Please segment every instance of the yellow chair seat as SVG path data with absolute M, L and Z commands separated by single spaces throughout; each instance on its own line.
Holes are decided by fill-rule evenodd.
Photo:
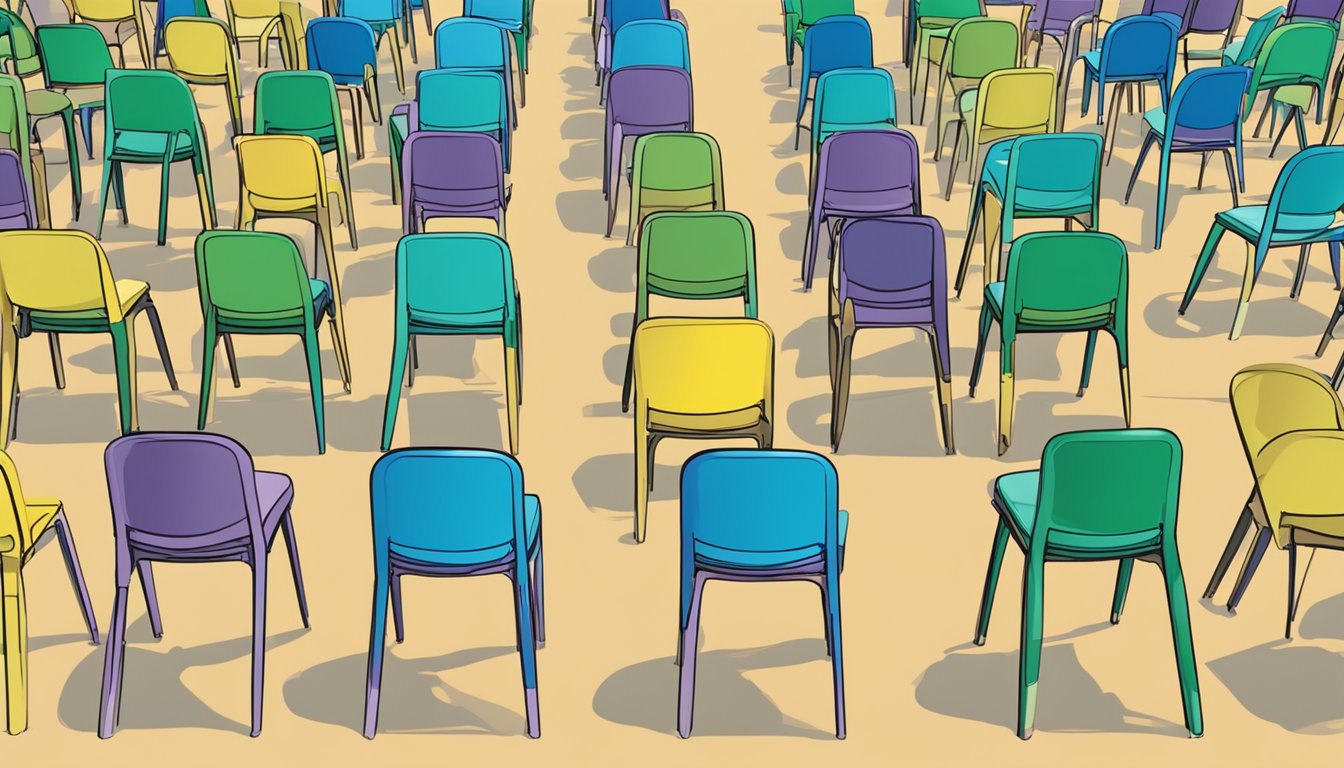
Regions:
M 758 425 L 765 417 L 761 405 L 754 405 L 749 407 L 724 413 L 708 414 L 690 414 L 661 411 L 650 408 L 649 413 L 650 428 L 657 431 L 684 432 L 702 433 L 707 432 L 725 432 L 752 428 Z
M 250 17 L 234 16 L 233 32 L 236 39 L 245 40 L 251 40 L 258 39 L 268 26 L 279 17 L 279 11 L 277 7 L 276 15 L 267 17 Z M 278 26 L 272 30 L 272 34 L 278 33 Z

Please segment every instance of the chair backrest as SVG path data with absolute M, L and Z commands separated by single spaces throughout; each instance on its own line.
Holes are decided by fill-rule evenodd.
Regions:
M 867 193 L 887 195 L 893 213 L 902 211 L 918 215 L 922 209 L 919 147 L 914 136 L 902 129 L 888 130 L 857 130 L 831 134 L 820 146 L 816 186 L 818 203 L 824 199 L 825 189 L 850 193 Z
M 1102 538 L 1151 533 L 1137 540 L 1140 544 L 1163 537 L 1174 537 L 1177 520 L 1183 453 L 1178 437 L 1166 429 L 1127 429 L 1069 432 L 1052 437 L 1043 449 L 1038 502 L 1032 537 L 1032 552 L 1049 550 L 1052 532 L 1097 535 L 1097 546 L 1102 549 L 1111 543 Z
M 502 76 L 497 72 L 448 70 L 426 70 L 417 74 L 416 97 L 419 124 L 410 130 L 449 131 L 467 131 L 497 134 L 502 141 L 509 124 L 505 85 Z
M 1168 140 L 1195 143 L 1229 142 L 1239 138 L 1242 120 L 1243 97 L 1251 75 L 1250 70 L 1240 66 L 1197 69 L 1181 79 L 1173 96 L 1167 118 L 1165 136 Z
M 0 552 L 9 557 L 20 557 L 34 545 L 25 499 L 17 469 L 11 457 L 0 449 L 0 478 L 3 482 L 5 492 L 0 495 Z
M 1165 77 L 1169 87 L 1174 70 L 1178 35 L 1178 29 L 1161 16 L 1139 15 L 1119 19 L 1108 29 L 1101 45 L 1100 72 L 1104 80 L 1134 79 L 1160 76 Z
M 840 232 L 839 255 L 834 268 L 834 287 L 840 306 L 850 300 L 858 307 L 898 310 L 910 316 L 910 322 L 932 322 L 946 328 L 947 308 L 945 235 L 937 219 L 923 215 L 885 219 L 858 219 L 847 223 Z
M 704 190 L 712 195 L 716 210 L 723 210 L 723 180 L 720 150 L 717 141 L 707 134 L 690 132 L 666 132 L 649 134 L 639 137 L 634 147 L 632 186 L 633 190 L 680 191 Z
M 1177 28 L 1177 36 L 1183 36 L 1190 31 L 1190 25 L 1194 12 L 1195 5 L 1199 0 L 1145 0 L 1141 11 L 1141 15 L 1152 16 L 1163 16 Z
M 1317 145 L 1300 151 L 1285 163 L 1272 190 L 1269 202 L 1262 239 L 1268 239 L 1272 231 L 1278 229 L 1300 230 L 1325 229 L 1333 224 L 1336 212 L 1344 205 L 1344 147 Z
M 254 97 L 254 133 L 258 135 L 284 134 L 310 136 L 325 150 L 335 148 L 344 156 L 345 150 L 343 125 L 333 80 L 328 73 L 317 70 L 296 70 L 292 71 L 268 71 L 261 74 L 256 81 Z
M 856 13 L 854 0 L 799 0 L 800 8 L 800 22 L 805 25 L 815 24 L 828 17 L 840 15 L 852 15 Z
M 1009 256 L 1004 294 L 1003 339 L 1015 338 L 1019 325 L 1082 323 L 1100 322 L 1112 317 L 1118 330 L 1123 331 L 1127 326 L 1128 284 L 1128 260 L 1124 244 L 1112 234 L 1098 232 L 1038 232 L 1022 235 L 1013 241 Z M 1009 356 L 1004 354 L 1005 364 L 1010 364 Z
M 288 201 L 313 200 L 314 205 L 325 205 L 325 168 L 319 147 L 311 137 L 302 135 L 235 136 L 234 145 L 238 160 L 240 193 Z
M 1201 34 L 1213 34 L 1224 33 L 1237 23 L 1242 3 L 1228 0 L 1194 0 L 1191 12 L 1188 31 Z
M 31 190 L 24 173 L 24 162 L 13 149 L 0 149 L 0 230 L 36 228 L 37 222 Z
M 1091 217 L 1094 227 L 1099 209 L 1102 151 L 1102 137 L 1090 132 L 1071 132 L 1023 136 L 1012 139 L 1005 184 L 1004 217 L 1009 220 L 1021 209 L 1048 210 L 1075 210 L 1083 205 L 1082 201 L 1090 201 Z
M 1242 41 L 1241 47 L 1234 59 L 1231 63 L 1241 66 L 1249 66 L 1256 60 L 1264 46 L 1267 39 L 1285 13 L 1285 7 L 1280 5 L 1254 20 Z
M 403 210 L 403 225 L 406 232 L 414 231 L 422 197 L 430 197 L 442 205 L 455 204 L 473 209 L 469 216 L 481 216 L 480 206 L 490 203 L 497 209 L 505 206 L 504 167 L 501 146 L 491 135 L 469 132 L 435 131 L 415 131 L 407 138 L 403 147 L 401 184 L 404 197 Z
M 81 230 L 14 230 L 0 233 L 0 305 L 5 321 L 9 323 L 13 307 L 61 312 L 95 310 L 106 310 L 110 324 L 123 320 L 122 309 L 107 257 L 101 245 L 93 236 Z
M 371 504 L 375 557 L 382 558 L 384 551 L 430 563 L 444 560 L 446 555 L 470 555 L 470 563 L 486 563 L 510 557 L 525 559 L 524 486 L 522 470 L 516 459 L 506 453 L 484 450 L 433 448 L 401 448 L 383 455 L 373 465 L 370 481 Z M 459 565 L 459 557 L 450 557 L 451 561 Z
M 685 130 L 693 130 L 694 119 L 692 79 L 689 72 L 680 67 L 654 66 L 633 66 L 613 72 L 608 82 L 607 117 L 610 123 L 631 126 L 665 127 L 684 126 Z
M 1286 16 L 1290 19 L 1311 19 L 1332 22 L 1338 25 L 1344 15 L 1344 0 L 1289 0 Z
M 70 7 L 76 17 L 86 22 L 117 21 L 134 19 L 137 9 L 135 0 L 70 0 Z
M 609 0 L 604 12 L 609 22 L 609 28 L 613 33 L 620 30 L 624 25 L 632 21 L 643 20 L 670 20 L 670 10 L 668 0 Z
M 48 88 L 100 86 L 104 84 L 107 71 L 115 67 L 106 39 L 96 27 L 88 24 L 40 25 L 35 32 L 39 54 L 42 59 L 45 82 Z
M 18 77 L 0 72 L 0 137 L 5 147 L 12 149 L 20 156 L 22 170 L 26 184 L 32 186 L 31 142 L 31 129 L 26 104 L 25 90 L 22 82 Z
M 1300 365 L 1284 363 L 1254 365 L 1244 368 L 1234 375 L 1230 383 L 1229 398 L 1239 433 L 1248 458 L 1254 467 L 1257 458 L 1267 444 L 1279 435 L 1310 430 L 1344 430 L 1344 409 L 1336 392 L 1321 375 Z
M 181 76 L 170 71 L 113 69 L 107 71 L 105 83 L 105 153 L 110 155 L 115 148 L 117 135 L 124 132 L 134 132 L 177 135 L 186 134 L 197 147 L 203 146 L 199 116 L 194 98 L 189 86 Z
M 1314 21 L 1288 23 L 1275 28 L 1268 36 L 1255 61 L 1247 98 L 1251 98 L 1261 89 L 1293 84 L 1312 83 L 1323 89 L 1339 33 L 1332 25 Z
M 896 114 L 894 84 L 890 74 L 885 68 L 855 68 L 835 70 L 824 73 L 817 80 L 812 116 L 811 132 L 814 150 L 830 135 L 847 130 L 878 127 L 881 123 L 896 128 Z
M 628 22 L 614 38 L 610 70 L 615 71 L 625 67 L 647 65 L 675 66 L 690 71 L 691 67 L 688 37 L 684 26 L 677 22 L 653 19 Z
M 181 16 L 170 20 L 164 29 L 164 43 L 172 69 L 185 77 L 225 77 L 232 83 L 237 84 L 237 55 L 233 40 L 226 24 L 219 19 Z
M 811 78 L 829 70 L 847 68 L 873 68 L 873 53 L 872 34 L 868 22 L 860 16 L 854 15 L 825 17 L 806 29 L 802 65 L 803 78 Z
M 396 305 L 399 318 L 411 313 L 427 313 L 441 315 L 482 315 L 503 309 L 505 344 L 513 349 L 517 346 L 518 315 L 511 250 L 505 241 L 491 234 L 478 233 L 444 232 L 405 235 L 398 241 L 396 252 Z
M 1054 126 L 1057 90 L 1054 69 L 1045 67 L 1001 69 L 988 73 L 981 81 L 971 129 L 975 144 L 984 144 L 1009 136 L 1049 133 Z
M 526 20 L 526 5 L 525 0 L 463 0 L 463 16 L 495 20 L 512 29 L 522 29 Z
M 1104 0 L 1045 0 L 1034 5 L 1027 21 L 1027 29 L 1032 30 L 1044 30 L 1046 34 L 1061 36 L 1067 33 L 1074 20 L 1083 17 L 1099 17 Z
M 498 26 L 486 20 L 468 17 L 453 17 L 440 22 L 434 31 L 435 68 L 450 68 L 478 69 L 508 73 L 511 65 L 511 48 L 505 32 Z
M 715 449 L 694 454 L 681 468 L 681 549 L 684 573 L 688 573 L 696 545 L 707 545 L 723 550 L 744 553 L 779 553 L 820 551 L 829 567 L 839 570 L 838 481 L 836 470 L 828 459 L 807 450 Z
M 1016 24 L 1006 19 L 974 17 L 958 21 L 949 32 L 948 53 L 950 61 L 945 64 L 947 76 L 979 79 L 996 70 L 1016 67 L 1019 63 L 1019 48 L 1020 36 Z
M 637 407 L 682 414 L 720 414 L 763 405 L 766 418 L 772 420 L 774 377 L 774 337 L 769 327 L 759 320 L 744 318 L 694 318 L 658 317 L 644 320 L 635 328 L 633 358 Z
M 6 61 L 12 61 L 15 73 L 22 77 L 37 72 L 42 66 L 37 50 L 37 44 L 31 31 L 20 15 L 5 8 L 0 8 L 0 71 L 4 71 Z
M 985 5 L 983 0 L 915 0 L 915 18 L 962 19 L 985 15 Z
M 362 19 L 371 22 L 384 22 L 400 18 L 402 5 L 398 0 L 338 0 L 338 15 L 342 17 Z
M 217 311 L 226 315 L 266 315 L 274 317 L 285 313 L 305 321 L 305 327 L 313 326 L 313 298 L 307 270 L 297 244 L 287 235 L 267 232 L 212 230 L 203 232 L 196 238 L 195 255 L 199 292 L 203 313 L 207 316 Z
M 376 38 L 372 29 L 367 22 L 361 19 L 341 17 L 320 17 L 309 20 L 306 33 L 307 68 L 328 72 L 337 80 L 362 82 L 366 66 L 372 66 L 376 72 L 377 53 Z
M 757 298 L 754 230 L 749 220 L 740 213 L 724 211 L 706 212 L 657 212 L 645 218 L 639 244 L 636 296 L 636 322 L 647 317 L 650 294 L 685 299 L 715 299 L 743 296 L 746 317 L 756 317 Z

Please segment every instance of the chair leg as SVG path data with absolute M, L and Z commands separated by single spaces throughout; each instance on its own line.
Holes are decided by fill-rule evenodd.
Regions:
M 518 370 L 519 366 L 519 354 L 517 348 L 505 348 L 505 394 L 509 439 L 509 447 L 510 453 L 516 456 L 520 450 L 520 430 Z
M 703 573 L 696 575 L 687 624 L 681 630 L 681 658 L 678 705 L 678 732 L 681 738 L 688 738 L 691 732 L 693 719 L 694 695 L 700 613 L 706 579 Z
M 1134 562 L 1134 558 L 1124 558 L 1119 561 L 1110 619 L 1110 624 L 1115 625 L 1120 622 L 1127 596 L 1132 574 Z
M 1008 371 L 1001 372 L 1000 379 L 998 411 L 999 430 L 998 445 L 998 455 L 1003 455 L 1010 445 L 1011 441 L 1015 382 L 1012 367 L 1013 352 L 1015 343 L 1010 340 L 1001 350 L 1001 356 L 1006 356 L 1009 361 Z
M 391 446 L 401 395 L 402 376 L 413 375 L 407 366 L 408 344 L 403 334 L 404 330 L 399 323 L 392 347 L 392 356 L 390 376 L 384 412 L 382 439 L 380 447 L 381 451 L 387 451 Z
M 949 456 L 955 453 L 953 422 L 953 401 L 951 385 L 951 360 L 945 360 L 941 347 L 940 334 L 946 334 L 942 328 L 936 328 L 930 335 L 930 343 L 936 380 L 940 412 L 940 420 L 945 450 Z
M 1097 330 L 1088 330 L 1081 376 L 1078 390 L 1076 396 L 1081 398 L 1089 385 L 1097 338 L 1099 334 Z
M 22 562 L 19 556 L 5 556 L 0 561 L 0 566 L 3 570 L 3 626 L 5 691 L 7 703 L 6 731 L 11 734 L 19 734 L 28 728 L 28 639 L 24 585 L 22 578 Z
M 1017 735 L 1025 741 L 1033 736 L 1042 642 L 1044 562 L 1028 557 L 1024 566 L 1020 656 L 1019 663 L 1019 698 Z
M 157 598 L 157 593 L 152 571 L 152 563 L 147 560 L 141 560 L 136 563 L 136 569 L 140 580 L 153 636 L 160 639 L 163 634 L 163 629 L 159 604 Z
M 1258 567 L 1272 538 L 1272 530 L 1266 526 L 1259 529 L 1255 540 L 1243 564 L 1227 604 L 1227 608 L 1230 613 L 1234 613 Z
M 831 448 L 833 453 L 837 452 L 845 421 L 850 391 L 853 341 L 856 331 L 854 324 L 852 304 L 846 301 L 845 311 L 841 319 L 839 342 L 837 357 L 836 377 L 833 394 L 831 433 Z
M 310 628 L 308 607 L 297 547 L 297 541 L 293 530 L 292 515 L 287 509 L 279 523 L 280 530 L 284 538 L 289 559 L 301 619 L 305 629 Z
M 69 578 L 80 604 L 81 609 L 92 643 L 99 643 L 99 633 L 96 620 L 72 534 L 63 509 L 56 513 L 53 524 L 62 552 Z
M 387 562 L 385 552 L 375 557 L 376 574 L 373 595 L 371 627 L 366 682 L 366 700 L 363 733 L 366 738 L 373 739 L 376 733 L 385 646 L 386 623 L 389 591 Z
M 1344 316 L 1344 292 L 1341 292 L 1340 296 L 1329 320 L 1316 350 L 1316 357 L 1321 357 L 1332 339 L 1334 331 L 1342 316 Z
M 54 383 L 58 390 L 63 390 L 66 385 L 66 381 L 63 368 L 63 358 L 60 345 L 59 334 L 52 332 L 47 334 L 53 371 Z
M 1249 505 L 1243 507 L 1231 534 L 1202 596 L 1206 600 L 1212 598 L 1221 584 L 1232 561 L 1244 541 L 1252 522 L 1252 516 Z
M 1292 628 L 1295 618 L 1298 600 L 1298 596 L 1296 588 L 1297 574 L 1297 545 L 1290 544 L 1286 547 L 1288 556 L 1287 603 L 1285 626 L 1285 639 L 1292 639 Z
M 403 574 L 394 572 L 391 576 L 389 583 L 390 598 L 393 616 L 394 634 L 397 644 L 403 643 L 405 635 L 404 628 L 404 620 L 402 596 L 402 580 Z
M 993 322 L 993 316 L 987 306 L 982 305 L 980 316 L 979 333 L 968 385 L 968 393 L 970 397 L 974 398 L 981 372 L 988 338 Z
M 260 736 L 262 722 L 264 683 L 264 660 L 266 633 L 266 601 L 267 571 L 266 552 L 252 553 L 256 560 L 252 563 L 253 589 L 252 682 L 251 687 L 252 700 L 251 737 Z
M 234 346 L 231 334 L 222 334 L 227 361 L 230 369 L 231 379 L 234 388 L 240 388 L 241 384 L 240 379 L 240 372 L 237 364 L 237 360 Z
M 823 594 L 827 607 L 827 617 L 828 637 L 831 647 L 831 660 L 832 664 L 836 738 L 843 741 L 846 737 L 847 731 L 843 669 L 843 655 L 842 628 L 838 590 L 838 577 L 832 572 L 828 572 L 829 586 L 823 589 Z M 828 565 L 828 569 L 842 567 L 837 565 Z
M 1229 335 L 1229 340 L 1236 340 L 1241 335 L 1248 306 L 1258 274 L 1259 265 L 1256 256 L 1257 248 L 1255 243 L 1246 242 L 1246 264 L 1242 284 Z
M 976 646 L 983 646 L 985 642 L 1002 563 L 1003 557 L 1009 537 L 1009 529 L 1000 519 L 997 524 L 980 605 L 973 642 Z
M 129 590 L 128 585 L 122 584 L 117 586 L 110 625 L 108 641 L 105 651 L 104 667 L 100 701 L 99 728 L 98 735 L 102 740 L 112 737 L 118 719 L 125 648 L 125 636 L 126 610 Z
M 1189 282 L 1178 309 L 1178 314 L 1184 315 L 1188 308 L 1210 264 L 1218 245 L 1225 230 L 1223 226 L 1215 221 L 1211 228 L 1204 245 L 1198 257 Z
M 540 728 L 539 707 L 536 674 L 536 644 L 530 580 L 528 576 L 525 562 L 513 584 L 515 611 L 515 621 L 517 629 L 521 671 L 523 682 L 525 703 L 527 735 L 531 738 L 539 738 L 541 734 Z M 519 553 L 519 557 L 525 559 L 525 553 Z
M 1175 653 L 1182 696 L 1185 724 L 1192 737 L 1200 737 L 1203 733 L 1202 711 L 1196 660 L 1194 652 L 1186 588 L 1173 535 L 1169 536 L 1162 555 L 1162 568 L 1172 630 Z
M 1291 107 L 1273 141 L 1269 152 L 1268 157 L 1272 159 L 1276 150 L 1290 127 L 1294 121 L 1294 116 L 1300 117 L 1300 113 L 1296 107 Z
M 319 350 L 315 331 L 311 329 L 304 333 L 304 347 L 308 370 L 318 449 L 319 454 L 325 453 L 326 445 L 325 437 L 324 398 L 323 383 Z
M 532 588 L 532 602 L 534 615 L 537 648 L 544 647 L 546 639 L 544 602 L 544 551 L 542 534 L 539 530 L 535 556 L 532 562 L 532 577 L 530 581 Z
M 1299 259 L 1290 291 L 1290 299 L 1295 300 L 1299 298 L 1305 279 L 1309 261 L 1310 249 L 1310 244 L 1302 244 L 1299 249 Z
M 1136 159 L 1134 165 L 1123 199 L 1123 204 L 1128 205 L 1133 191 L 1134 186 L 1149 152 L 1157 141 L 1155 134 L 1150 131 L 1147 135 Z
M 158 312 L 151 298 L 147 293 L 144 299 L 144 309 L 152 331 L 164 370 L 173 391 L 178 391 L 178 385 Z
M 1234 208 L 1239 206 L 1238 193 L 1239 184 L 1240 184 L 1235 168 L 1231 151 L 1224 149 L 1222 153 L 1224 158 L 1226 171 L 1228 176 L 1232 199 Z
M 119 414 L 122 434 L 127 434 L 138 429 L 138 415 L 136 411 L 137 396 L 135 335 L 128 318 L 109 327 L 113 342 L 115 363 L 118 388 Z
M 961 257 L 954 286 L 957 298 L 960 298 L 968 272 L 975 235 L 981 219 L 984 193 L 979 184 L 973 194 L 970 215 Z

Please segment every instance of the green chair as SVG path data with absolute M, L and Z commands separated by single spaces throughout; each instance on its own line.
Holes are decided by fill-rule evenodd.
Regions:
M 194 169 L 204 231 L 212 229 L 217 218 L 210 172 L 209 153 L 194 99 L 187 83 L 178 75 L 167 70 L 108 70 L 105 85 L 105 137 L 99 220 L 95 235 L 101 238 L 109 186 L 124 225 L 127 218 L 122 166 L 126 163 L 162 165 L 157 243 L 164 246 L 167 226 L 169 169 L 172 163 L 190 160 Z
M 414 340 L 421 335 L 450 336 L 499 335 L 503 340 L 505 365 L 505 400 L 509 432 L 509 451 L 516 455 L 520 449 L 518 409 L 522 402 L 522 329 L 521 306 L 509 245 L 494 235 L 479 233 L 422 233 L 403 236 L 397 244 L 394 332 L 390 380 L 385 409 L 381 449 L 389 450 L 393 437 L 403 375 L 412 387 L 417 359 Z
M 646 133 L 638 138 L 634 147 L 630 187 L 631 195 L 626 245 L 635 244 L 635 235 L 640 232 L 645 217 L 657 211 L 725 211 L 724 187 L 720 149 L 716 140 L 708 134 L 691 132 Z M 614 224 L 619 188 L 617 183 L 610 191 L 606 235 L 610 236 Z
M 782 7 L 784 18 L 784 33 L 789 86 L 793 86 L 792 69 L 795 57 L 795 48 L 803 49 L 807 28 L 824 18 L 840 15 L 856 15 L 854 0 L 782 0 Z
M 1087 332 L 1087 342 L 1078 394 L 1080 398 L 1089 384 L 1098 331 L 1106 331 L 1116 342 L 1125 425 L 1132 423 L 1127 344 L 1128 272 L 1126 246 L 1112 234 L 1092 232 L 1049 232 L 1026 234 L 1013 242 L 1008 260 L 1006 280 L 987 285 L 980 315 L 979 335 L 969 385 L 970 396 L 974 398 L 992 325 L 997 322 L 1001 329 L 1001 363 L 998 452 L 1001 456 L 1011 443 L 1015 371 L 1014 345 L 1019 334 Z
M 1119 561 L 1110 621 L 1113 625 L 1121 619 L 1135 559 L 1155 562 L 1161 570 L 1166 593 L 1186 727 L 1193 738 L 1203 734 L 1202 710 L 1187 598 L 1176 538 L 1183 450 L 1178 437 L 1164 429 L 1074 431 L 1054 436 L 1044 448 L 1039 469 L 1000 475 L 994 482 L 992 501 L 998 520 L 973 642 L 984 645 L 1005 549 L 1010 535 L 1024 554 L 1017 735 L 1028 740 L 1034 731 L 1043 638 L 1044 566 L 1050 562 Z
M 64 94 L 51 89 L 49 84 L 45 89 L 26 90 L 25 101 L 33 144 L 38 145 L 37 124 L 43 120 L 54 117 L 60 118 L 65 131 L 66 144 L 70 169 L 73 219 L 78 219 L 82 197 L 82 187 L 74 131 L 74 112 L 70 99 Z M 22 79 L 42 72 L 42 62 L 38 54 L 37 41 L 23 19 L 16 13 L 0 7 L 0 71 L 8 70 Z
M 633 330 L 649 316 L 649 298 L 655 296 L 686 300 L 701 300 L 743 298 L 743 317 L 758 318 L 754 231 L 748 217 L 736 212 L 717 211 L 713 212 L 656 212 L 644 220 L 640 240 L 631 345 L 624 377 L 621 409 L 628 412 L 632 388 Z
M 1253 135 L 1258 138 L 1266 117 L 1273 114 L 1269 132 L 1274 133 L 1274 122 L 1280 112 L 1279 103 L 1287 107 L 1284 121 L 1297 120 L 1299 135 L 1303 135 L 1302 116 L 1303 105 L 1316 101 L 1316 123 L 1322 121 L 1326 82 L 1336 46 L 1337 30 L 1329 24 L 1314 22 L 1294 22 L 1279 26 L 1271 32 L 1255 61 L 1246 95 L 1246 106 L 1243 112 L 1243 121 L 1250 118 L 1251 106 L 1260 92 L 1268 90 L 1269 94 Z
M 212 415 L 215 393 L 215 363 L 219 336 L 292 334 L 301 336 L 308 369 L 319 454 L 325 452 L 324 394 L 318 333 L 323 318 L 328 318 L 338 357 L 347 349 L 333 311 L 333 294 L 326 282 L 310 278 L 297 245 L 287 236 L 275 233 L 223 230 L 202 232 L 196 239 L 195 254 L 200 299 L 204 320 L 201 394 L 199 404 L 197 430 L 204 430 Z M 237 363 L 229 344 L 229 363 L 237 386 Z M 342 370 L 342 382 L 347 393 L 351 390 Z
M 96 27 L 88 24 L 42 25 L 36 29 L 36 37 L 46 89 L 58 91 L 71 98 L 72 105 L 78 113 L 88 159 L 94 159 L 92 146 L 93 112 L 104 107 L 103 92 L 107 71 L 115 67 L 106 39 Z
M 914 99 L 916 94 L 922 94 L 927 90 L 928 67 L 931 62 L 942 60 L 952 27 L 963 19 L 986 16 L 984 0 L 914 0 L 911 8 L 912 14 L 906 21 L 907 28 L 905 57 L 910 79 L 911 114 L 914 115 Z
M 0 71 L 7 71 L 18 76 L 23 77 L 40 72 L 41 62 L 38 56 L 37 46 L 32 33 L 19 14 L 4 7 L 0 7 Z
M 40 228 L 51 228 L 50 198 L 48 190 L 45 157 L 40 144 L 31 138 L 31 125 L 22 82 L 13 75 L 0 73 L 0 136 L 5 146 L 14 150 L 19 156 L 25 180 L 31 187 L 37 221 Z
M 936 94 L 936 120 L 938 143 L 935 150 L 935 161 L 941 156 L 941 142 L 947 127 L 956 117 L 951 117 L 945 121 L 943 117 L 944 95 L 950 87 L 953 105 L 960 105 L 963 93 L 978 87 L 983 77 L 996 70 L 1013 68 L 1018 65 L 1020 36 L 1016 26 L 1009 20 L 976 17 L 958 21 L 950 31 L 947 44 L 939 61 L 940 73 Z M 928 94 L 921 92 L 919 113 L 914 122 L 922 123 Z

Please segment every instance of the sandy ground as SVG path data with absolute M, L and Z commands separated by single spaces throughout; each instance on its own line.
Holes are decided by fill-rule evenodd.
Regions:
M 401 215 L 389 200 L 386 133 L 366 126 L 373 153 L 353 166 L 361 249 L 337 231 L 355 388 L 344 396 L 324 332 L 329 452 L 316 456 L 301 350 L 291 339 L 239 339 L 243 389 L 222 386 L 212 429 L 241 439 L 262 468 L 290 473 L 297 487 L 294 517 L 312 609 L 312 630 L 301 629 L 286 570 L 272 571 L 264 735 L 248 739 L 249 602 L 246 571 L 234 564 L 158 568 L 166 635 L 152 639 L 138 591 L 133 591 L 120 732 L 108 743 L 95 738 L 103 648 L 89 645 L 54 548 L 27 567 L 31 637 L 31 730 L 2 742 L 6 756 L 31 764 L 166 762 L 170 764 L 387 763 L 615 764 L 1074 765 L 1078 764 L 1255 765 L 1285 759 L 1304 765 L 1337 760 L 1340 744 L 1323 737 L 1344 727 L 1344 598 L 1327 587 L 1344 579 L 1341 558 L 1327 552 L 1307 583 L 1296 640 L 1281 641 L 1286 557 L 1271 551 L 1237 617 L 1198 599 L 1250 483 L 1226 401 L 1228 377 L 1247 363 L 1294 360 L 1328 371 L 1344 343 L 1316 362 L 1311 354 L 1335 297 L 1320 248 L 1300 302 L 1287 298 L 1296 251 L 1270 256 L 1240 341 L 1227 341 L 1243 248 L 1229 237 L 1187 317 L 1174 311 L 1213 213 L 1230 205 L 1226 179 L 1216 163 L 1196 193 L 1194 157 L 1174 160 L 1166 247 L 1150 250 L 1156 164 L 1146 168 L 1129 207 L 1118 204 L 1140 140 L 1138 115 L 1122 115 L 1115 158 L 1104 172 L 1103 228 L 1124 238 L 1131 252 L 1131 347 L 1135 424 L 1173 428 L 1187 448 L 1180 531 L 1208 734 L 1194 742 L 1184 732 L 1164 600 L 1156 568 L 1140 567 L 1122 625 L 1107 624 L 1113 565 L 1051 566 L 1037 734 L 1029 744 L 1015 739 L 1019 555 L 1009 553 L 988 644 L 969 645 L 994 523 L 985 489 L 997 474 L 1034 465 L 1047 438 L 1061 431 L 1122 425 L 1113 347 L 1101 342 L 1092 389 L 1075 399 L 1083 337 L 1034 336 L 1021 341 L 1014 447 L 994 456 L 995 392 L 966 397 L 979 303 L 977 266 L 964 300 L 951 304 L 957 456 L 941 455 L 927 342 L 913 331 L 869 332 L 858 343 L 848 428 L 836 461 L 852 522 L 843 591 L 849 740 L 834 741 L 829 673 L 815 593 L 810 586 L 713 586 L 705 606 L 695 735 L 676 738 L 677 479 L 680 462 L 704 444 L 669 441 L 660 452 L 648 542 L 633 545 L 631 426 L 617 404 L 633 302 L 635 252 L 602 233 L 601 125 L 584 3 L 539 1 L 527 103 L 517 135 L 510 235 L 527 312 L 528 397 L 522 412 L 522 455 L 529 490 L 544 498 L 549 642 L 539 656 L 543 739 L 526 740 L 507 582 L 501 579 L 407 582 L 408 640 L 388 653 L 379 737 L 360 737 L 372 573 L 366 477 L 377 450 L 390 353 L 393 256 Z M 777 336 L 777 446 L 827 451 L 829 408 L 822 291 L 803 294 L 797 277 L 805 223 L 807 154 L 791 149 L 797 89 L 786 86 L 777 4 L 679 0 L 690 22 L 698 126 L 722 144 L 728 203 L 755 223 L 762 314 Z M 105 337 L 65 338 L 69 388 L 55 391 L 40 337 L 24 342 L 22 423 L 11 449 L 29 494 L 64 498 L 103 629 L 112 601 L 112 546 L 101 450 L 117 433 L 110 343 Z M 200 380 L 201 321 L 191 247 L 198 225 L 191 175 L 174 169 L 169 244 L 153 246 L 158 169 L 129 169 L 130 226 L 109 222 L 103 233 L 115 274 L 151 282 L 183 389 L 170 392 L 142 324 L 140 395 L 144 429 L 192 429 Z M 503 446 L 502 362 L 497 339 L 423 341 L 421 379 L 401 409 L 396 444 Z M 237 180 L 220 88 L 198 88 L 224 226 L 236 216 Z M 932 130 L 914 127 L 925 151 L 924 210 L 944 222 L 951 260 L 961 251 L 969 196 L 966 181 L 943 203 L 946 163 L 931 163 Z M 902 124 L 909 122 L 897 0 L 859 3 L 874 30 L 877 61 L 896 73 Z M 1264 202 L 1287 151 L 1268 161 L 1268 140 L 1247 138 L 1247 201 Z M 70 220 L 64 144 L 45 130 L 56 222 Z M 84 159 L 84 229 L 95 226 L 99 164 Z M 243 68 L 249 124 L 257 49 L 245 46 Z M 380 79 L 387 107 L 397 94 L 385 51 Z M 1097 130 L 1079 116 L 1075 84 L 1068 126 Z M 707 312 L 656 301 L 656 312 Z M 433 50 L 421 24 L 422 67 Z M 458 12 L 455 3 L 436 2 L 435 16 Z M 311 241 L 311 230 L 269 224 Z

